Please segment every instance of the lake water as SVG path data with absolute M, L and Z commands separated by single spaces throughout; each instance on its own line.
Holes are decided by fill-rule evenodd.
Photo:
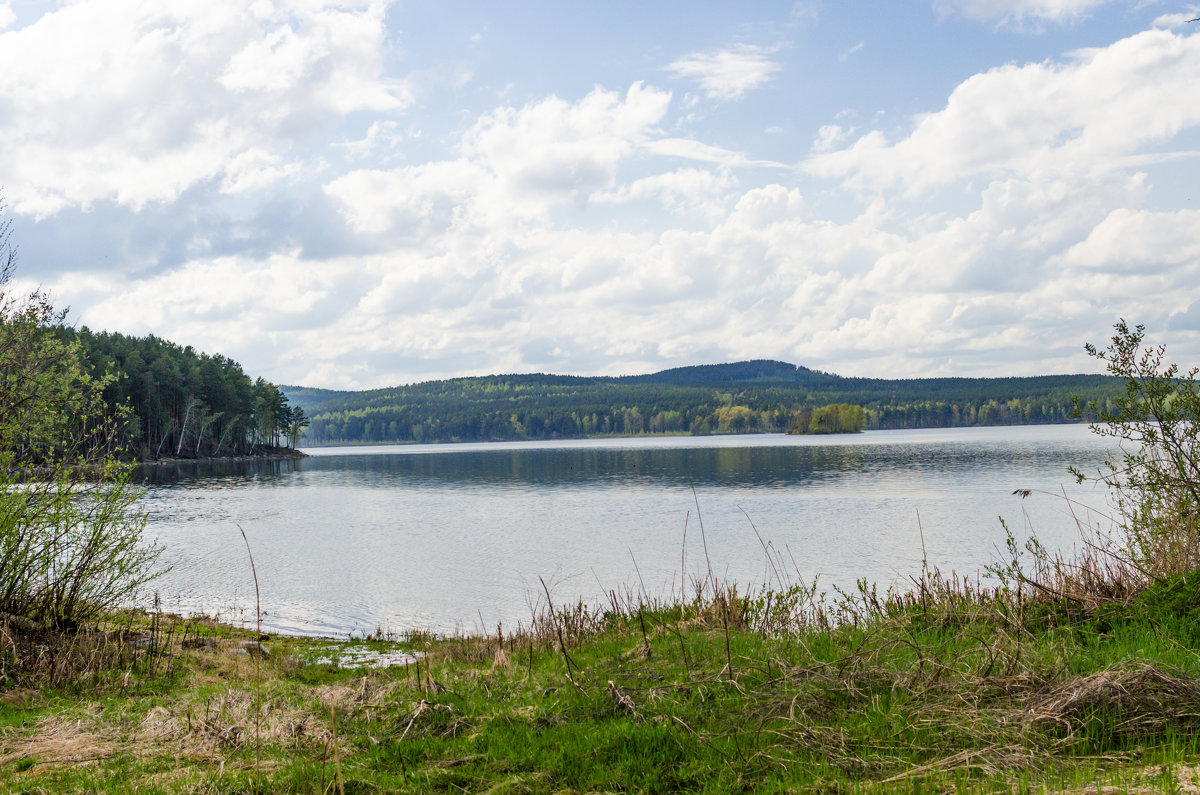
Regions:
M 419 628 L 442 632 L 473 631 L 527 620 L 546 580 L 557 603 L 582 598 L 593 603 L 612 587 L 664 595 L 709 570 L 746 588 L 773 577 L 758 536 L 781 556 L 792 581 L 819 576 L 822 591 L 866 577 L 883 587 L 904 583 L 921 568 L 922 534 L 930 564 L 973 576 L 999 557 L 1005 538 L 999 516 L 1020 536 L 1032 528 L 1049 547 L 1069 547 L 1079 537 L 1075 519 L 1063 497 L 1036 493 L 1025 501 L 1011 492 L 1025 488 L 1067 495 L 1103 511 L 1106 495 L 1090 486 L 1076 486 L 1066 467 L 1094 470 L 1113 445 L 1079 425 L 874 432 L 829 438 L 762 435 L 312 449 L 305 460 L 158 467 L 144 499 L 150 536 L 159 538 L 172 570 L 154 584 L 165 608 L 253 623 L 256 590 L 239 526 L 246 532 L 257 568 L 265 626 L 277 631 L 328 635 Z M 1096 524 L 1103 519 L 1076 509 L 1077 517 Z

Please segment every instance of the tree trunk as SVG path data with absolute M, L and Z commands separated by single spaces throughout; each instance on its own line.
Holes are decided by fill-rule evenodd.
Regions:
M 186 436 L 186 430 L 189 418 L 192 411 L 196 406 L 197 402 L 195 398 L 189 398 L 185 411 L 185 415 L 180 432 L 180 436 L 177 444 L 176 457 L 180 455 L 183 443 Z

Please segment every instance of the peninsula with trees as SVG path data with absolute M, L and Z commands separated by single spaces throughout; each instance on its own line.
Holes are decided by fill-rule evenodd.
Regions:
M 116 426 L 116 447 L 128 457 L 143 461 L 269 455 L 292 455 L 307 421 L 302 408 L 292 405 L 279 387 L 260 377 L 252 380 L 239 363 L 219 354 L 212 355 L 150 335 L 142 337 L 57 326 L 54 330 L 76 351 L 87 378 L 102 385 L 102 395 Z

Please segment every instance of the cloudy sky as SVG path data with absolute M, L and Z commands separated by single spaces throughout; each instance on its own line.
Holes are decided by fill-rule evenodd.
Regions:
M 165 338 L 229 356 L 276 382 L 353 389 L 495 372 L 635 373 L 688 364 L 771 357 L 848 375 L 891 377 L 1095 372 L 1081 345 L 1105 341 L 1118 317 L 1141 323 L 1182 362 L 1200 362 L 1200 30 L 1196 4 L 1148 0 L 912 0 L 908 2 L 519 2 L 304 0 L 0 0 L 0 183 L 19 246 L 19 286 L 43 285 L 77 325 Z

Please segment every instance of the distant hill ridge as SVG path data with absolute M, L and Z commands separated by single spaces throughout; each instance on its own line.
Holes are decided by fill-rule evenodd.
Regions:
M 923 387 L 934 392 L 991 384 L 1025 384 L 1031 387 L 1057 388 L 1075 385 L 1092 386 L 1117 380 L 1107 376 L 1089 374 L 983 377 L 941 377 L 890 379 L 841 376 L 777 360 L 757 359 L 736 362 L 675 367 L 647 374 L 611 376 L 579 376 L 542 373 L 497 374 L 432 380 L 408 385 L 358 390 L 337 390 L 284 384 L 280 388 L 294 405 L 299 405 L 307 411 L 336 400 L 354 400 L 359 397 L 376 397 L 403 391 L 428 391 L 447 384 L 490 383 L 536 386 L 577 386 L 607 383 L 680 385 L 718 388 L 733 385 L 759 385 L 802 386 L 808 388 L 885 390 L 899 388 Z
M 633 383 L 658 383 L 671 384 L 712 385 L 736 383 L 781 383 L 796 384 L 815 378 L 840 378 L 781 361 L 759 359 L 731 363 L 687 366 L 672 368 L 646 375 L 624 376 L 617 380 Z
M 1061 422 L 1075 420 L 1074 399 L 1104 403 L 1117 395 L 1123 383 L 1103 375 L 1055 375 L 1026 377 L 885 379 L 845 377 L 775 360 L 758 360 L 679 367 L 644 375 L 576 376 L 540 373 L 472 376 L 360 391 L 345 391 L 283 385 L 282 391 L 294 405 L 301 406 L 313 421 L 304 439 L 309 444 L 537 439 L 654 433 L 726 433 L 787 431 L 817 406 L 845 403 L 865 407 L 868 429 Z

